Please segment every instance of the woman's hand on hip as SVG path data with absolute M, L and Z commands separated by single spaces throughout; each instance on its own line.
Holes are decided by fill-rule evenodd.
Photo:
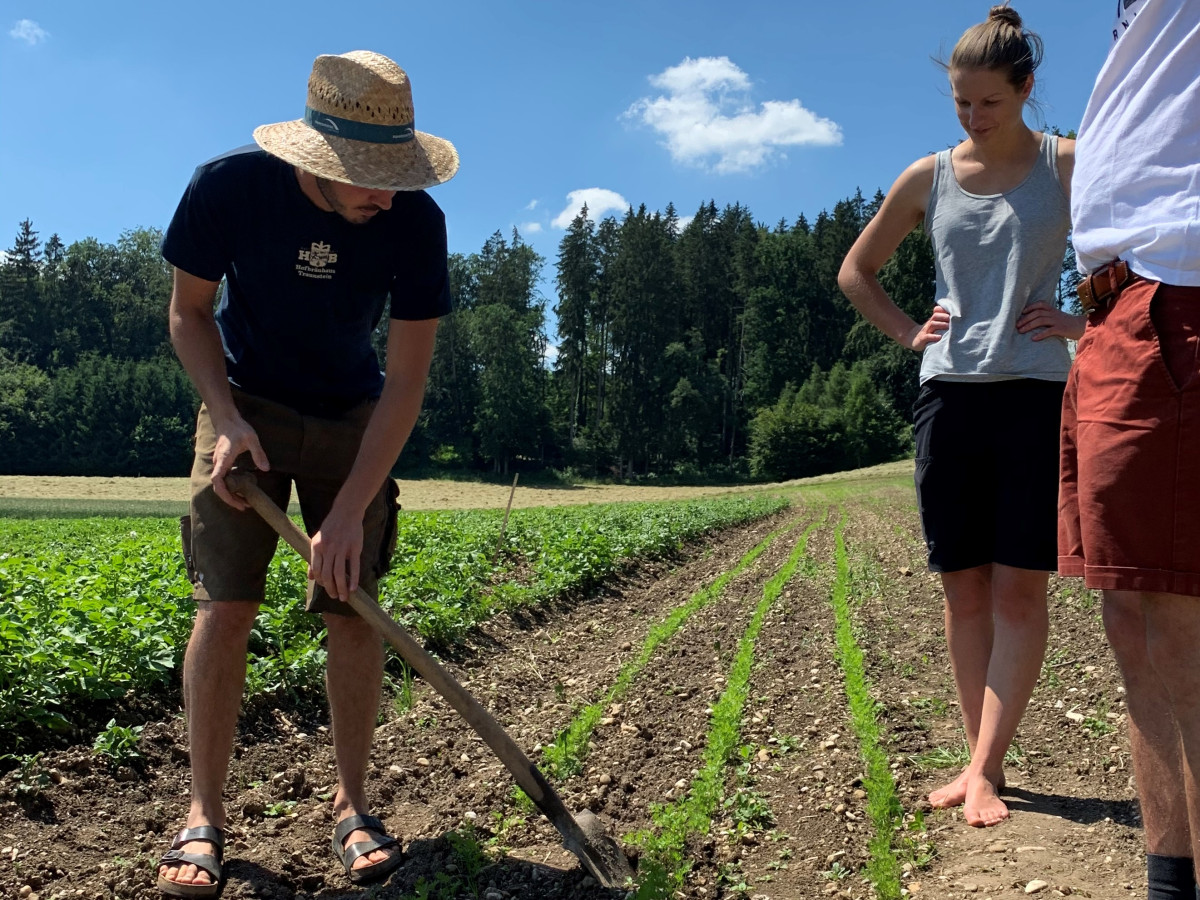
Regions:
M 916 326 L 905 338 L 901 343 L 917 352 L 922 352 L 929 344 L 939 342 L 941 338 L 941 333 L 949 329 L 950 323 L 950 313 L 941 306 L 934 306 L 931 317 L 924 323 Z
M 1086 317 L 1071 315 L 1045 302 L 1036 302 L 1025 307 L 1017 321 L 1016 326 L 1018 332 L 1024 334 L 1032 332 L 1031 338 L 1035 341 L 1040 341 L 1050 337 L 1059 337 L 1076 341 L 1083 335 L 1086 324 Z

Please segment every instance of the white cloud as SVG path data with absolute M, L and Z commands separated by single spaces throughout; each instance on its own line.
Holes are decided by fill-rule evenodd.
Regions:
M 760 167 L 782 153 L 782 148 L 793 146 L 837 146 L 843 141 L 839 125 L 806 109 L 797 99 L 765 101 L 756 109 L 747 96 L 751 85 L 748 75 L 726 57 L 685 58 L 683 62 L 649 78 L 650 84 L 666 93 L 637 100 L 624 115 L 649 126 L 661 135 L 674 161 L 706 168 L 721 174 L 746 171 Z
M 588 217 L 594 222 L 600 221 L 607 212 L 624 212 L 629 206 L 628 201 L 618 193 L 607 189 L 596 187 L 571 191 L 567 196 L 567 205 L 560 214 L 553 219 L 551 224 L 557 228 L 566 229 L 580 212 L 585 204 L 588 208 Z
M 540 222 L 527 222 L 519 225 L 518 227 L 518 231 L 524 234 L 532 234 L 541 232 L 544 228 Z
M 528 203 L 525 209 L 531 211 L 535 209 L 539 203 L 538 199 L 535 198 Z
M 694 220 L 695 216 L 693 215 L 688 215 L 684 216 L 679 216 L 677 220 L 677 230 L 681 233 Z
M 49 33 L 42 28 L 35 22 L 29 19 L 20 19 L 9 32 L 10 37 L 18 40 L 22 40 L 32 46 L 42 42 L 49 38 Z

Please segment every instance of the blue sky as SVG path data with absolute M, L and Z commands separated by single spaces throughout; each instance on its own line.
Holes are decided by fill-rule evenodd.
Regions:
M 552 267 L 562 227 L 582 198 L 661 209 L 671 200 L 684 217 L 708 200 L 742 203 L 767 224 L 804 213 L 811 218 L 861 186 L 866 195 L 887 186 L 908 163 L 961 137 L 942 74 L 929 57 L 948 52 L 962 30 L 987 16 L 988 4 L 941 0 L 916 3 L 875 2 L 558 2 L 316 3 L 304 0 L 200 4 L 0 0 L 0 248 L 11 246 L 19 221 L 30 217 L 43 239 L 55 231 L 68 243 L 90 235 L 110 243 L 129 227 L 166 225 L 195 164 L 249 141 L 255 125 L 300 117 L 313 57 L 365 48 L 389 55 L 408 71 L 413 84 L 417 127 L 455 142 L 463 164 L 456 179 L 431 191 L 447 214 L 451 251 L 475 252 L 493 231 L 517 227 Z M 1066 129 L 1077 125 L 1108 45 L 1114 0 L 1034 0 L 1014 5 L 1047 45 L 1038 87 L 1045 122 Z

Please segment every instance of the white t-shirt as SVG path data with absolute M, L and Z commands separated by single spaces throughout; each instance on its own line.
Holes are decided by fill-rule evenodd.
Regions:
M 1177 285 L 1200 286 L 1200 0 L 1111 0 L 1117 8 L 1110 53 L 1096 81 L 1080 128 L 1072 186 L 1073 241 L 1081 271 L 1090 272 L 1116 258 L 1124 258 L 1135 272 L 1151 279 Z

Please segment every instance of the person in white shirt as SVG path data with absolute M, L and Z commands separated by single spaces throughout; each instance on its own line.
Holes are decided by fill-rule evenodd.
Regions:
M 1145 832 L 1150 900 L 1196 896 L 1194 861 L 1200 853 L 1200 576 L 1200 3 L 1195 0 L 1119 0 L 1109 56 L 1098 76 L 1080 128 L 1072 186 L 1073 239 L 1081 270 L 1080 300 L 1088 319 L 1064 397 L 1060 490 L 1059 571 L 1104 592 L 1104 624 L 1125 682 L 1134 769 Z

